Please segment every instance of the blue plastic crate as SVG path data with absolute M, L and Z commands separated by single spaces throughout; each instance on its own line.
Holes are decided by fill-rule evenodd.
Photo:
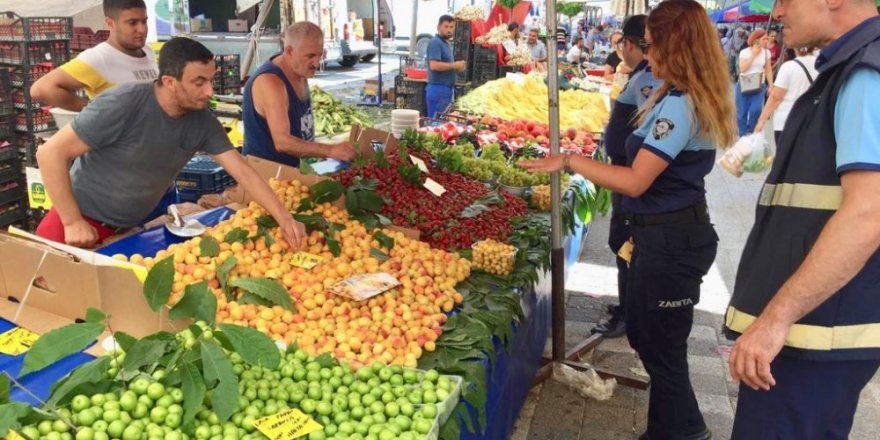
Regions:
M 219 193 L 235 182 L 224 169 L 220 166 L 209 156 L 204 156 L 200 155 L 193 158 L 178 175 L 175 181 L 181 201 L 195 201 L 203 195 Z

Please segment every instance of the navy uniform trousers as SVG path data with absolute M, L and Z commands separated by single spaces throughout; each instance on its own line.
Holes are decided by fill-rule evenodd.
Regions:
M 648 420 L 648 437 L 652 440 L 672 440 L 701 432 L 707 429 L 690 383 L 687 359 L 687 340 L 691 330 L 695 305 L 699 300 L 700 286 L 716 255 L 718 238 L 702 203 L 701 208 L 694 208 L 694 218 L 663 223 L 662 216 L 630 216 L 630 228 L 635 246 L 628 273 L 626 304 L 626 325 L 629 342 L 639 355 L 650 377 Z M 664 224 L 643 224 L 658 221 Z

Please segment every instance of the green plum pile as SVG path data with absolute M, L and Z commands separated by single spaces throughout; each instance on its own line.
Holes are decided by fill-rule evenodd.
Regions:
M 34 440 L 190 440 L 244 440 L 265 438 L 254 425 L 262 418 L 298 408 L 323 427 L 303 438 L 314 440 L 338 439 L 383 440 L 398 439 L 411 440 L 424 439 L 435 429 L 443 412 L 457 404 L 457 383 L 453 377 L 440 375 L 436 370 L 421 371 L 375 363 L 355 371 L 325 355 L 315 358 L 300 350 L 291 350 L 283 356 L 278 369 L 247 365 L 236 352 L 229 355 L 238 380 L 239 393 L 236 410 L 228 421 L 222 422 L 205 401 L 188 428 L 184 415 L 184 393 L 181 388 L 164 385 L 158 381 L 167 374 L 159 368 L 152 377 L 143 375 L 129 382 L 124 389 L 91 395 L 77 394 L 65 408 L 58 409 L 62 419 L 46 420 L 22 428 L 20 434 Z M 124 354 L 116 353 L 113 360 L 121 364 Z

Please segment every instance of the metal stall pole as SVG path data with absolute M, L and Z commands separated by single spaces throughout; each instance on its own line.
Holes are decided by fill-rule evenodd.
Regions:
M 644 379 L 631 375 L 612 371 L 591 365 L 580 361 L 581 355 L 595 349 L 602 340 L 602 335 L 598 333 L 594 334 L 577 344 L 571 350 L 566 350 L 565 341 L 565 258 L 563 246 L 563 231 L 561 215 L 561 172 L 553 172 L 550 180 L 551 196 L 551 285 L 552 359 L 543 359 L 544 364 L 537 372 L 535 382 L 542 382 L 551 376 L 553 364 L 558 363 L 583 371 L 592 369 L 603 378 L 615 378 L 619 384 L 635 388 L 646 389 L 648 384 Z M 548 99 L 550 142 L 550 155 L 560 154 L 559 141 L 559 116 L 558 59 L 556 51 L 548 50 Z M 547 30 L 555 32 L 557 24 L 556 9 L 556 0 L 548 0 L 546 4 Z

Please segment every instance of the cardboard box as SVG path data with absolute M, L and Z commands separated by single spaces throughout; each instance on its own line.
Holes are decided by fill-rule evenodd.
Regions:
M 228 32 L 248 32 L 248 24 L 247 20 L 237 19 L 229 19 L 228 22 Z
M 191 19 L 190 23 L 191 27 L 190 32 L 212 32 L 213 30 L 212 19 Z
M 364 18 L 360 20 L 362 20 L 363 32 L 363 41 L 373 41 L 375 35 L 374 22 L 373 18 Z
M 0 293 L 1 297 L 19 305 L 12 322 L 39 332 L 43 327 L 34 328 L 32 324 L 21 319 L 34 314 L 33 309 L 48 313 L 70 322 L 84 319 L 88 308 L 93 307 L 103 311 L 110 316 L 108 321 L 114 330 L 123 331 L 137 337 L 142 337 L 160 330 L 176 331 L 187 326 L 185 322 L 170 322 L 165 308 L 158 313 L 150 309 L 143 294 L 143 281 L 147 275 L 145 268 L 122 262 L 94 252 L 47 241 L 39 237 L 11 228 L 10 234 L 0 233 Z

